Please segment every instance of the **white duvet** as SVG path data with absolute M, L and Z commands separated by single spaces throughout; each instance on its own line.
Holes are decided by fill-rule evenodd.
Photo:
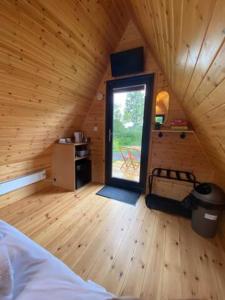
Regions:
M 11 300 L 13 299 L 20 300 L 101 300 L 112 299 L 113 295 L 109 293 L 103 288 L 90 281 L 86 282 L 70 270 L 66 265 L 13 227 L 0 220 L 0 300 Z

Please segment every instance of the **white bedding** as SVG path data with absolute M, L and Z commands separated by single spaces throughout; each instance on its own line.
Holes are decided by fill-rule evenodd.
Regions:
M 102 287 L 90 281 L 86 282 L 74 273 L 64 264 L 59 260 L 16 229 L 3 221 L 0 221 L 0 300 L 10 300 L 14 299 L 19 300 L 101 300 L 112 299 L 113 295 L 109 293 Z

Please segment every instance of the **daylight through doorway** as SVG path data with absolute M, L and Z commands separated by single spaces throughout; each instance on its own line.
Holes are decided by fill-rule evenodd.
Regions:
M 139 86 L 135 86 L 124 89 L 113 89 L 113 115 L 112 152 L 112 177 L 137 182 L 140 180 L 140 169 L 142 141 L 143 120 L 144 116 L 145 92 L 145 88 L 144 84 Z

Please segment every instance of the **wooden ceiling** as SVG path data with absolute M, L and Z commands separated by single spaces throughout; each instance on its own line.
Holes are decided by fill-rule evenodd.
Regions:
M 225 0 L 129 0 L 130 10 L 133 18 L 140 31 L 156 57 L 169 81 L 172 88 L 180 101 L 193 124 L 203 145 L 207 151 L 211 159 L 220 170 L 225 171 L 225 42 Z
M 12 1 L 0 1 L 0 112 L 1 116 L 0 135 L 0 181 L 41 168 L 50 168 L 50 162 L 51 146 L 58 137 L 72 134 L 74 130 L 79 129 L 92 100 L 107 65 L 109 53 L 115 48 L 128 22 L 127 10 L 121 1 L 55 0 L 28 0 Z

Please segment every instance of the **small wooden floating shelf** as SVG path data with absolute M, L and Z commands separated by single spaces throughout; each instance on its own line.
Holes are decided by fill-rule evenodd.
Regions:
M 82 160 L 83 159 L 87 159 L 88 157 L 89 156 L 85 156 L 81 157 L 75 157 L 75 161 Z
M 56 143 L 58 144 L 62 145 L 60 144 L 65 145 L 70 145 L 79 146 L 88 145 L 88 143 Z
M 194 131 L 192 130 L 181 130 L 165 129 L 153 129 L 152 132 L 155 132 L 160 133 L 158 132 L 167 133 L 194 133 Z
M 189 134 L 194 134 L 194 131 L 189 129 L 187 130 L 182 130 L 166 129 L 153 129 L 152 132 L 154 133 L 158 133 L 158 137 L 161 138 L 165 135 L 163 134 L 170 133 L 177 133 L 179 134 L 181 139 L 185 139 L 188 133 Z

